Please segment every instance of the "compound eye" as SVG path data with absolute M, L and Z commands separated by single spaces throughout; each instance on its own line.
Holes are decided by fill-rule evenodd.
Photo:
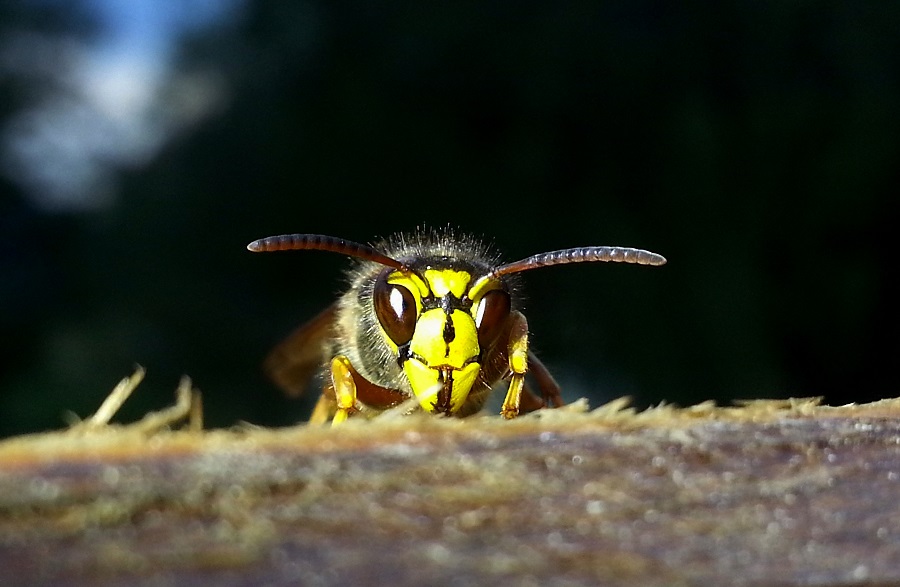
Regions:
M 510 313 L 511 306 L 509 294 L 502 290 L 492 290 L 485 294 L 479 303 L 476 311 L 475 322 L 478 331 L 479 345 L 483 348 L 490 346 L 501 332 L 506 320 Z
M 407 288 L 379 279 L 374 286 L 374 307 L 377 318 L 387 334 L 394 343 L 399 346 L 406 344 L 410 341 L 414 333 L 417 317 L 415 300 L 412 294 Z

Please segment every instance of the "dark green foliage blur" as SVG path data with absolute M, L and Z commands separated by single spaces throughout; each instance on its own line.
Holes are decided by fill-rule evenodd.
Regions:
M 669 258 L 665 268 L 595 265 L 550 268 L 524 274 L 533 346 L 560 380 L 569 401 L 587 395 L 593 404 L 631 394 L 640 405 L 754 397 L 823 396 L 831 403 L 857 402 L 898 395 L 897 283 L 894 239 L 900 156 L 900 5 L 880 2 L 711 1 L 683 3 L 627 1 L 603 2 L 394 3 L 378 8 L 364 1 L 249 3 L 230 24 L 183 38 L 175 65 L 183 71 L 213 71 L 226 96 L 214 114 L 171 140 L 146 163 L 120 169 L 117 196 L 89 212 L 52 212 L 35 207 L 16 184 L 0 176 L 0 436 L 62 427 L 66 410 L 86 417 L 137 363 L 147 368 L 147 379 L 120 415 L 126 421 L 170 403 L 180 375 L 189 374 L 203 393 L 208 426 L 220 427 L 243 421 L 280 427 L 305 419 L 316 392 L 298 402 L 286 399 L 261 375 L 260 362 L 273 343 L 333 300 L 348 262 L 336 255 L 315 252 L 255 255 L 244 250 L 252 239 L 287 232 L 313 232 L 366 241 L 418 226 L 451 226 L 490 238 L 508 261 L 552 249 L 593 243 L 648 248 Z M 84 18 L 37 19 L 29 9 L 0 8 L 0 26 L 91 35 Z M 46 90 L 0 78 L 0 123 Z

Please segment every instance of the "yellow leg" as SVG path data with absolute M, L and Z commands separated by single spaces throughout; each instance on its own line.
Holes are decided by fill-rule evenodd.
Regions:
M 528 368 L 528 330 L 526 318 L 521 313 L 515 312 L 509 317 L 512 321 L 508 344 L 508 359 L 510 372 L 512 373 L 509 388 L 501 410 L 501 415 L 507 419 L 518 417 L 525 374 Z
M 507 419 L 512 419 L 518 417 L 524 379 L 523 375 L 514 373 L 511 378 L 509 388 L 501 410 L 501 415 Z
M 323 390 L 314 408 L 308 423 L 315 425 L 324 424 L 333 418 L 336 408 L 333 389 L 328 388 Z
M 352 375 L 352 368 L 349 359 L 344 356 L 337 356 L 332 360 L 331 367 L 331 375 L 337 406 L 337 410 L 332 421 L 332 425 L 337 425 L 345 421 L 348 417 L 351 411 L 357 411 L 356 396 L 356 385 Z

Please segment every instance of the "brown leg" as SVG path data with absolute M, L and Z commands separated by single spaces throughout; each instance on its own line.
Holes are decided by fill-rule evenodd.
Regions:
M 546 404 L 542 398 L 537 395 L 532 391 L 527 382 L 523 387 L 520 404 L 519 413 L 522 414 L 529 413 L 544 408 Z
M 566 405 L 561 395 L 561 390 L 559 385 L 552 376 L 546 367 L 538 358 L 535 354 L 529 351 L 528 358 L 529 368 L 541 392 L 541 396 L 545 405 L 549 405 L 556 408 Z
M 520 405 L 520 414 L 527 413 L 550 406 L 557 409 L 565 403 L 560 394 L 560 387 L 549 372 L 544 364 L 537 358 L 535 354 L 529 351 L 528 356 L 528 364 L 529 370 L 540 391 L 540 396 L 534 392 L 527 381 L 523 387 Z

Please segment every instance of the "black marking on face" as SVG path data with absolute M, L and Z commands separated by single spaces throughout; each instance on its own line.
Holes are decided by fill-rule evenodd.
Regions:
M 405 344 L 398 347 L 398 351 L 397 362 L 400 367 L 411 357 L 411 353 L 410 348 L 411 341 Z
M 446 318 L 442 335 L 444 341 L 448 346 L 448 354 L 449 352 L 449 345 L 455 338 L 455 329 L 453 321 L 450 313 L 448 311 Z
M 451 293 L 448 293 L 438 299 L 432 293 L 422 298 L 422 312 L 438 308 L 442 309 L 447 314 L 457 309 L 469 312 L 473 303 L 465 296 L 461 299 Z

